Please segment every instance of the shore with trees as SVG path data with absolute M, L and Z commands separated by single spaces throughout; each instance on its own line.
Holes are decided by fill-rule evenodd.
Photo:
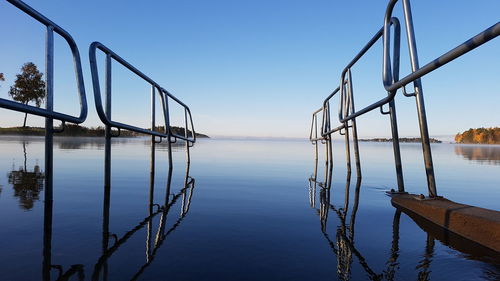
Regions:
M 66 124 L 64 129 L 61 133 L 57 133 L 57 136 L 74 136 L 97 137 L 104 137 L 105 128 L 101 126 L 97 127 L 91 127 L 91 128 L 83 126 L 71 124 Z M 0 128 L 0 135 L 20 135 L 37 136 L 41 136 L 45 135 L 45 129 L 42 127 L 30 127 L 16 127 Z M 136 133 L 131 131 L 121 130 L 120 135 L 122 137 L 134 137 L 143 136 L 143 134 Z M 184 136 L 184 128 L 171 126 L 172 133 Z M 209 138 L 209 136 L 200 133 L 196 133 L 196 138 Z M 157 127 L 156 130 L 160 132 L 164 132 L 164 127 Z M 192 135 L 192 131 L 188 130 L 188 135 Z
M 477 128 L 475 129 L 471 128 L 463 133 L 459 133 L 455 136 L 455 140 L 457 143 L 470 144 L 500 144 L 500 127 L 492 127 L 490 128 Z

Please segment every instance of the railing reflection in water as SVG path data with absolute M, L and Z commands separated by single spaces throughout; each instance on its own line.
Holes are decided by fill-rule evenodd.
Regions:
M 332 181 L 332 162 L 325 166 L 325 170 L 329 173 L 324 182 L 317 180 L 318 162 L 316 158 L 313 175 L 309 179 L 308 193 L 310 206 L 316 211 L 320 220 L 320 230 L 337 259 L 337 275 L 340 280 L 351 280 L 353 258 L 356 258 L 359 264 L 366 274 L 367 278 L 371 280 L 396 280 L 396 274 L 400 267 L 400 242 L 400 221 L 403 210 L 395 208 L 392 224 L 392 239 L 390 253 L 383 269 L 372 266 L 379 261 L 369 261 L 355 245 L 355 229 L 356 217 L 359 206 L 362 178 L 356 177 L 352 207 L 349 212 L 351 176 L 348 172 L 346 176 L 345 195 L 343 205 L 340 209 L 331 203 Z M 431 264 L 434 258 L 436 239 L 444 245 L 460 252 L 468 259 L 482 261 L 493 265 L 498 264 L 498 253 L 483 246 L 472 242 L 456 234 L 450 232 L 416 215 L 406 213 L 421 230 L 425 232 L 426 238 L 421 257 L 415 267 L 416 273 L 416 280 L 431 280 Z M 335 239 L 331 239 L 328 229 L 328 222 L 331 211 L 338 219 L 335 231 Z
M 105 185 L 103 205 L 102 235 L 101 254 L 94 266 L 89 280 L 112 280 L 109 276 L 108 260 L 112 257 L 115 252 L 140 230 L 147 226 L 145 258 L 144 264 L 139 267 L 136 273 L 131 276 L 130 280 L 137 280 L 144 271 L 153 261 L 155 256 L 165 240 L 181 223 L 189 212 L 193 196 L 195 185 L 195 179 L 190 176 L 190 169 L 189 152 L 186 164 L 186 169 L 182 188 L 175 194 L 171 194 L 170 191 L 172 172 L 168 173 L 165 196 L 160 204 L 154 203 L 155 179 L 154 181 L 155 170 L 154 143 L 152 143 L 151 148 L 150 186 L 147 206 L 148 210 L 148 216 L 141 221 L 127 232 L 121 236 L 119 236 L 110 230 L 110 216 L 111 204 L 110 191 L 111 185 Z M 51 252 L 52 244 L 52 216 L 44 216 L 44 234 L 47 239 L 44 239 L 43 278 L 44 281 L 52 280 L 52 270 L 57 270 L 56 281 L 73 280 L 85 280 L 85 269 L 83 264 L 76 264 L 72 265 L 65 271 L 62 265 L 56 265 L 52 264 Z M 177 218 L 171 227 L 167 230 L 167 216 L 172 212 L 174 205 L 180 205 L 180 212 Z M 159 215 L 160 216 L 159 223 L 155 234 L 153 234 L 153 219 Z M 52 200 L 45 204 L 45 208 L 50 208 L 44 212 L 52 214 Z
M 345 195 L 343 207 L 339 208 L 335 207 L 331 202 L 331 191 L 332 187 L 331 174 L 326 182 L 316 183 L 318 164 L 316 159 L 315 164 L 314 173 L 309 179 L 309 201 L 310 205 L 317 213 L 320 219 L 320 229 L 329 246 L 337 258 L 337 275 L 340 280 L 351 280 L 352 276 L 351 270 L 354 256 L 366 274 L 367 278 L 371 280 L 395 280 L 396 271 L 399 267 L 399 239 L 401 210 L 396 209 L 393 220 L 392 241 L 389 258 L 387 260 L 385 269 L 378 271 L 372 266 L 355 244 L 355 229 L 356 215 L 358 211 L 362 178 L 356 177 L 354 193 L 353 204 L 349 214 L 349 203 L 351 179 L 351 173 L 348 172 L 346 178 Z M 427 234 L 427 238 L 425 252 L 422 259 L 417 266 L 418 272 L 418 276 L 417 280 L 429 280 L 429 267 L 432 260 L 434 245 L 434 239 L 432 235 Z M 334 213 L 338 219 L 335 232 L 335 239 L 331 238 L 328 232 L 328 220 L 330 212 Z M 319 196 L 319 207 L 316 203 L 316 192 Z M 332 162 L 326 170 L 331 172 Z

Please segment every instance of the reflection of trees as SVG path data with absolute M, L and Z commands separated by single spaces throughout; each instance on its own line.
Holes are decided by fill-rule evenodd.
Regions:
M 496 165 L 500 165 L 500 146 L 473 146 L 455 145 L 455 154 L 460 155 L 468 160 L 475 161 L 482 163 L 484 163 Z
M 54 142 L 58 145 L 59 149 L 68 150 L 74 150 L 91 148 L 95 148 L 100 149 L 104 147 L 104 142 L 101 138 L 89 137 L 81 138 L 83 137 L 74 138 L 76 137 L 68 137 L 64 137 L 56 138 Z
M 19 203 L 20 207 L 26 210 L 32 209 L 34 205 L 34 201 L 41 199 L 39 197 L 40 193 L 43 189 L 44 174 L 41 170 L 39 164 L 35 165 L 32 171 L 28 171 L 27 166 L 26 146 L 26 142 L 23 142 L 24 158 L 24 165 L 17 170 L 13 168 L 11 172 L 8 173 L 8 182 L 13 185 L 14 192 L 14 196 L 19 198 Z

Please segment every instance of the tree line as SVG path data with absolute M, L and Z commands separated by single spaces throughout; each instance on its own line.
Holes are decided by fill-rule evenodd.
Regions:
M 43 80 L 43 73 L 41 73 L 33 62 L 26 62 L 21 68 L 21 73 L 17 74 L 14 83 L 10 88 L 8 93 L 11 98 L 16 101 L 26 105 L 30 103 L 34 102 L 36 107 L 40 107 L 42 104 L 46 96 L 46 86 Z M 66 135 L 104 136 L 104 127 L 91 128 L 75 125 L 67 125 L 64 134 Z M 34 135 L 45 133 L 43 131 L 37 130 L 40 128 L 26 128 L 27 113 L 26 112 L 24 119 L 22 128 L 27 130 L 23 133 Z M 18 128 L 1 128 L 0 133 L 22 133 Z M 173 133 L 184 136 L 184 128 L 172 126 L 171 129 Z M 137 134 L 124 130 L 123 135 L 126 136 L 136 136 Z M 0 73 L 0 81 L 5 81 L 4 73 Z M 156 131 L 164 131 L 164 127 L 156 127 Z M 209 137 L 205 135 L 197 133 L 197 137 Z M 188 136 L 192 136 L 192 132 L 188 129 Z
M 457 143 L 472 144 L 500 144 L 500 127 L 492 127 L 490 128 L 477 128 L 475 129 L 471 128 L 463 133 L 459 133 L 455 136 L 455 140 Z
M 75 136 L 98 137 L 103 137 L 105 134 L 105 127 L 101 126 L 95 127 L 87 127 L 79 125 L 73 124 L 66 124 L 63 131 L 57 134 L 59 136 Z M 19 135 L 42 136 L 45 134 L 45 128 L 41 127 L 12 127 L 8 128 L 0 128 L 0 135 Z M 121 130 L 120 136 L 125 137 L 134 137 L 143 136 L 143 134 L 138 133 L 126 130 Z M 174 126 L 170 126 L 171 130 L 173 134 L 184 136 L 184 128 Z M 196 137 L 201 138 L 209 138 L 209 136 L 200 133 L 196 133 Z M 156 127 L 156 131 L 160 132 L 164 132 L 164 126 L 160 127 Z M 192 135 L 192 131 L 188 129 L 188 136 L 191 137 Z M 114 135 L 119 134 L 114 128 L 113 133 Z

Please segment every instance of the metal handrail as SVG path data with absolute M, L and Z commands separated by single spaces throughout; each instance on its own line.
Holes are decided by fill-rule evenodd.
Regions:
M 341 74 L 341 85 L 345 84 L 345 77 L 348 71 L 357 63 L 360 58 L 364 56 L 369 49 L 381 38 L 383 37 L 384 41 L 384 47 L 386 47 L 386 41 L 389 42 L 389 32 L 390 34 L 389 26 L 394 26 L 395 33 L 394 40 L 394 45 L 399 47 L 400 37 L 400 23 L 398 19 L 393 16 L 371 39 L 354 58 L 343 70 Z M 339 104 L 339 121 L 343 123 L 388 103 L 393 100 L 396 94 L 396 91 L 392 92 L 382 99 L 354 113 L 348 114 L 346 106 L 352 106 L 344 102 L 345 91 L 345 87 L 340 87 L 340 98 L 341 100 Z M 384 52 L 384 70 L 391 71 L 391 60 L 389 54 L 385 55 Z M 394 60 L 399 62 L 399 48 L 394 48 Z M 387 45 L 388 53 L 390 48 Z
M 96 109 L 99 117 L 104 124 L 108 126 L 127 130 L 154 136 L 163 137 L 172 137 L 184 140 L 191 144 L 196 141 L 196 135 L 192 118 L 191 112 L 188 106 L 166 90 L 153 80 L 103 44 L 99 42 L 93 42 L 89 48 L 89 56 Z M 165 125 L 165 131 L 161 132 L 155 131 L 153 126 L 150 130 L 112 120 L 110 115 L 109 117 L 103 106 L 100 87 L 96 54 L 97 48 L 106 55 L 106 94 L 107 102 L 110 102 L 111 88 L 111 59 L 115 60 L 151 85 L 152 89 L 152 114 L 154 114 L 155 101 L 154 94 L 157 93 L 161 99 Z M 184 108 L 185 114 L 185 135 L 174 134 L 171 128 L 169 111 L 168 98 L 172 99 Z M 192 130 L 191 131 L 193 136 L 189 137 L 187 132 L 189 127 L 188 122 L 188 115 Z M 152 116 L 153 124 L 155 117 Z
M 185 135 L 183 136 L 176 134 L 173 133 L 170 127 L 169 126 L 170 134 L 171 136 L 175 138 L 181 139 L 188 142 L 189 143 L 195 143 L 196 141 L 196 133 L 194 128 L 194 124 L 192 118 L 191 112 L 188 106 L 172 94 L 163 88 L 161 88 L 162 93 L 166 96 L 164 105 L 168 106 L 168 102 L 167 98 L 169 97 L 170 98 L 176 102 L 184 108 L 185 120 L 185 126 L 184 131 Z M 188 137 L 188 115 L 189 117 L 189 124 L 191 125 L 191 129 L 192 137 Z M 167 106 L 167 110 L 168 112 L 168 108 Z
M 430 62 L 429 63 L 401 79 L 393 81 L 391 71 L 390 46 L 389 48 L 390 34 L 389 30 L 390 25 L 394 25 L 398 30 L 400 27 L 399 20 L 394 17 L 390 17 L 392 13 L 392 9 L 398 0 L 392 0 L 389 4 L 384 21 L 384 25 L 367 44 L 344 69 L 341 76 L 341 84 L 345 79 L 346 71 L 353 66 L 380 37 L 383 37 L 383 84 L 385 89 L 389 92 L 388 96 L 360 110 L 348 115 L 343 113 L 345 109 L 343 105 L 339 110 L 339 118 L 340 122 L 345 122 L 386 104 L 393 100 L 397 90 L 429 73 L 491 40 L 500 35 L 500 21 L 456 47 Z M 343 92 L 342 87 L 339 87 L 341 92 L 341 99 L 343 99 Z M 325 103 L 333 96 L 332 94 L 325 99 Z M 395 31 L 395 37 L 398 36 L 399 31 Z
M 313 144 L 317 144 L 317 141 L 324 140 L 325 140 L 325 137 L 322 136 L 318 137 L 318 127 L 317 114 L 325 110 L 324 109 L 323 107 L 315 111 L 312 115 L 312 120 L 310 132 L 309 139 Z M 324 117 L 321 118 L 324 119 Z
M 80 103 L 80 112 L 79 116 L 73 116 L 55 111 L 51 108 L 45 109 L 0 98 L 0 107 L 8 109 L 36 115 L 57 120 L 79 124 L 86 120 L 88 109 L 87 104 L 79 50 L 73 38 L 69 33 L 52 21 L 20 0 L 6 0 L 10 3 L 39 22 L 47 26 L 46 47 L 47 52 L 46 57 L 46 80 L 51 83 L 47 83 L 47 98 L 52 100 L 53 90 L 53 58 L 54 60 L 53 47 L 54 43 L 53 34 L 55 32 L 61 36 L 68 44 L 71 50 L 75 67 L 76 80 Z
M 96 55 L 97 48 L 106 54 L 106 82 L 105 80 L 106 88 L 107 102 L 110 102 L 111 88 L 111 59 L 113 59 L 150 84 L 153 90 L 157 90 L 162 101 L 165 104 L 164 96 L 161 93 L 161 86 L 118 55 L 100 42 L 93 42 L 89 48 L 89 56 L 92 80 L 93 84 L 94 96 L 95 104 L 98 115 L 101 121 L 108 126 L 140 133 L 161 137 L 168 137 L 167 132 L 163 133 L 155 131 L 154 128 L 146 129 L 112 120 L 111 117 L 106 114 L 102 103 Z M 167 119 L 165 119 L 165 130 L 169 128 Z M 164 117 L 167 118 L 169 114 L 165 114 L 165 105 L 163 106 L 164 113 Z M 153 95 L 152 100 L 152 104 L 154 104 L 155 100 Z
M 383 26 L 342 71 L 339 87 L 323 101 L 323 119 L 321 135 L 326 138 L 331 146 L 331 134 L 338 131 L 346 136 L 346 152 L 348 169 L 350 173 L 350 158 L 348 128 L 352 127 L 355 150 L 357 154 L 356 118 L 379 107 L 382 114 L 389 114 L 391 119 L 391 128 L 396 169 L 398 180 L 398 192 L 404 192 L 404 185 L 401 164 L 401 159 L 394 98 L 398 90 L 402 89 L 403 95 L 409 97 L 415 97 L 422 145 L 429 197 L 437 197 L 436 184 L 435 180 L 430 142 L 424 103 L 422 86 L 420 78 L 459 57 L 495 38 L 500 35 L 500 21 L 422 67 L 419 67 L 415 36 L 411 11 L 410 0 L 401 0 L 403 9 L 408 47 L 412 72 L 399 80 L 400 41 L 401 33 L 399 20 L 391 15 L 398 0 L 390 0 L 386 9 Z M 355 111 L 352 85 L 351 68 L 381 37 L 383 41 L 382 83 L 387 93 L 386 97 L 371 104 L 360 110 Z M 340 98 L 338 112 L 339 121 L 343 124 L 334 129 L 330 129 L 330 99 L 340 91 Z M 390 26 L 394 26 L 393 60 L 391 61 Z M 405 86 L 413 82 L 414 92 L 408 93 Z M 382 106 L 389 104 L 389 110 L 385 112 Z M 355 155 L 358 162 L 360 155 Z
M 333 92 L 324 100 L 323 105 L 325 112 L 323 116 L 321 134 L 324 137 L 328 136 L 326 135 L 331 135 L 336 130 L 330 130 L 330 116 L 329 103 L 330 99 L 334 97 L 339 91 L 340 90 L 340 86 L 333 90 Z M 340 126 L 344 126 L 343 124 Z
M 336 88 L 330 95 L 326 97 L 323 103 L 323 108 L 327 109 L 328 114 L 325 114 L 322 129 L 322 136 L 325 137 L 346 127 L 345 123 L 353 118 L 346 119 L 343 114 L 345 107 L 351 106 L 349 100 L 344 98 L 344 86 L 348 83 L 345 79 L 345 75 L 356 62 L 384 35 L 384 26 L 378 30 L 378 31 L 362 49 L 342 71 L 340 85 L 344 85 Z M 339 120 L 342 124 L 334 129 L 330 129 L 329 101 L 340 91 L 339 112 Z M 394 97 L 394 95 L 389 95 L 373 105 L 371 105 L 364 109 L 360 110 L 361 114 L 372 110 L 391 101 Z M 393 17 L 390 21 L 390 25 L 394 25 L 395 31 L 395 40 L 399 45 L 400 24 L 397 18 Z M 399 47 L 397 50 L 398 57 L 397 58 L 399 61 Z M 395 55 L 396 53 L 396 47 L 395 49 Z
M 500 21 L 449 51 L 408 75 L 396 82 L 392 81 L 391 77 L 390 68 L 389 49 L 388 44 L 389 40 L 388 25 L 394 6 L 400 0 L 391 0 L 388 5 L 384 19 L 384 23 L 383 66 L 383 82 L 384 86 L 387 91 L 393 91 L 399 89 L 404 86 L 415 81 L 430 72 L 444 65 L 493 39 L 500 35 Z M 413 24 L 407 18 L 412 16 L 405 9 L 407 27 Z M 405 5 L 408 5 L 408 0 L 403 0 Z

